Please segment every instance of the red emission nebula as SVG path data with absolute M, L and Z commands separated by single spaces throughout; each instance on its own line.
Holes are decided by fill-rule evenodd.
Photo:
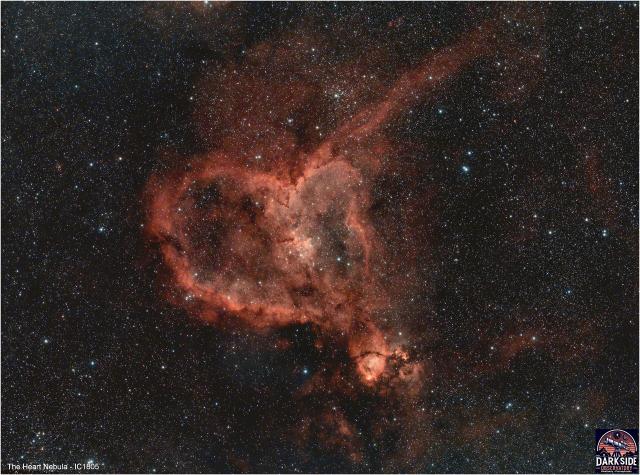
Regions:
M 373 216 L 371 191 L 377 177 L 399 169 L 388 157 L 396 150 L 385 129 L 389 123 L 418 102 L 428 101 L 469 65 L 491 51 L 494 36 L 490 28 L 483 25 L 447 47 L 435 52 L 375 91 L 358 91 L 357 78 L 349 84 L 353 94 L 370 100 L 344 116 L 329 132 L 317 133 L 314 140 L 301 141 L 285 127 L 290 120 L 285 106 L 297 101 L 303 110 L 311 88 L 303 78 L 299 83 L 278 83 L 277 73 L 269 80 L 261 64 L 270 53 L 290 59 L 291 51 L 275 51 L 258 44 L 244 68 L 229 66 L 226 72 L 227 84 L 201 82 L 203 94 L 214 88 L 218 95 L 194 111 L 199 130 L 217 136 L 211 151 L 152 175 L 145 191 L 148 208 L 146 235 L 157 244 L 169 273 L 168 298 L 205 323 L 225 328 L 239 326 L 259 331 L 301 324 L 312 325 L 320 345 L 342 345 L 351 362 L 347 368 L 322 372 L 307 381 L 299 394 L 311 394 L 328 385 L 339 391 L 367 391 L 377 396 L 410 403 L 424 386 L 431 372 L 426 358 L 416 358 L 396 321 L 388 323 L 400 296 L 407 292 L 412 271 L 411 256 L 389 251 L 388 241 L 424 239 L 406 226 L 401 237 L 390 231 L 389 217 Z M 333 424 L 335 435 L 322 443 L 344 450 L 356 463 L 361 457 L 354 428 L 336 408 L 319 416 L 321 425 Z M 404 448 L 407 454 L 419 449 L 414 441 Z M 360 73 L 361 65 L 347 65 Z

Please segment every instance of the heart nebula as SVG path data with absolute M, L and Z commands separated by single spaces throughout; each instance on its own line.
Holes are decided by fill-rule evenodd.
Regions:
M 316 143 L 299 143 L 285 133 L 273 135 L 273 125 L 257 126 L 256 140 L 228 138 L 217 150 L 189 159 L 188 163 L 154 175 L 147 186 L 148 216 L 146 235 L 157 244 L 170 275 L 170 299 L 204 321 L 221 326 L 238 324 L 257 330 L 310 323 L 317 334 L 334 336 L 344 343 L 352 369 L 361 385 L 382 393 L 402 381 L 415 393 L 423 383 L 424 364 L 411 358 L 401 331 L 388 320 L 403 286 L 390 284 L 389 275 L 402 273 L 408 281 L 412 270 L 404 257 L 388 250 L 384 219 L 372 219 L 372 191 L 378 178 L 391 172 L 394 145 L 384 132 L 390 121 L 417 102 L 427 100 L 466 66 L 488 51 L 489 30 L 480 28 L 452 46 L 438 51 L 404 74 L 368 105 L 362 106 L 331 133 Z M 265 158 L 259 151 L 270 146 L 271 153 Z M 274 135 L 268 146 L 259 137 Z M 253 108 L 238 122 L 247 123 Z

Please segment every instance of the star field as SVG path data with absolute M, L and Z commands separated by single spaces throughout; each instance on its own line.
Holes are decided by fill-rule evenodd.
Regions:
M 2 471 L 15 472 L 8 463 L 97 464 L 99 472 L 205 473 L 212 472 L 425 472 L 592 472 L 595 428 L 638 427 L 638 3 L 88 3 L 2 3 Z

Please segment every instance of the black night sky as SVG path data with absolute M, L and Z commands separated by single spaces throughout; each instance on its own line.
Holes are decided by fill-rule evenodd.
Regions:
M 2 472 L 15 472 L 8 464 L 69 464 L 68 472 L 593 472 L 596 428 L 638 428 L 638 3 L 589 3 L 2 3 Z M 75 463 L 97 464 L 97 470 L 72 468 Z

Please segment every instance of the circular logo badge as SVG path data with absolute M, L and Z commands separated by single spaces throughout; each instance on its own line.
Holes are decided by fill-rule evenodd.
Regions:
M 632 436 L 628 432 L 618 429 L 611 430 L 602 435 L 598 443 L 597 448 L 598 452 L 606 451 L 609 455 L 614 456 L 614 455 L 623 456 L 630 452 L 634 455 L 637 451 L 637 447 L 636 442 Z

